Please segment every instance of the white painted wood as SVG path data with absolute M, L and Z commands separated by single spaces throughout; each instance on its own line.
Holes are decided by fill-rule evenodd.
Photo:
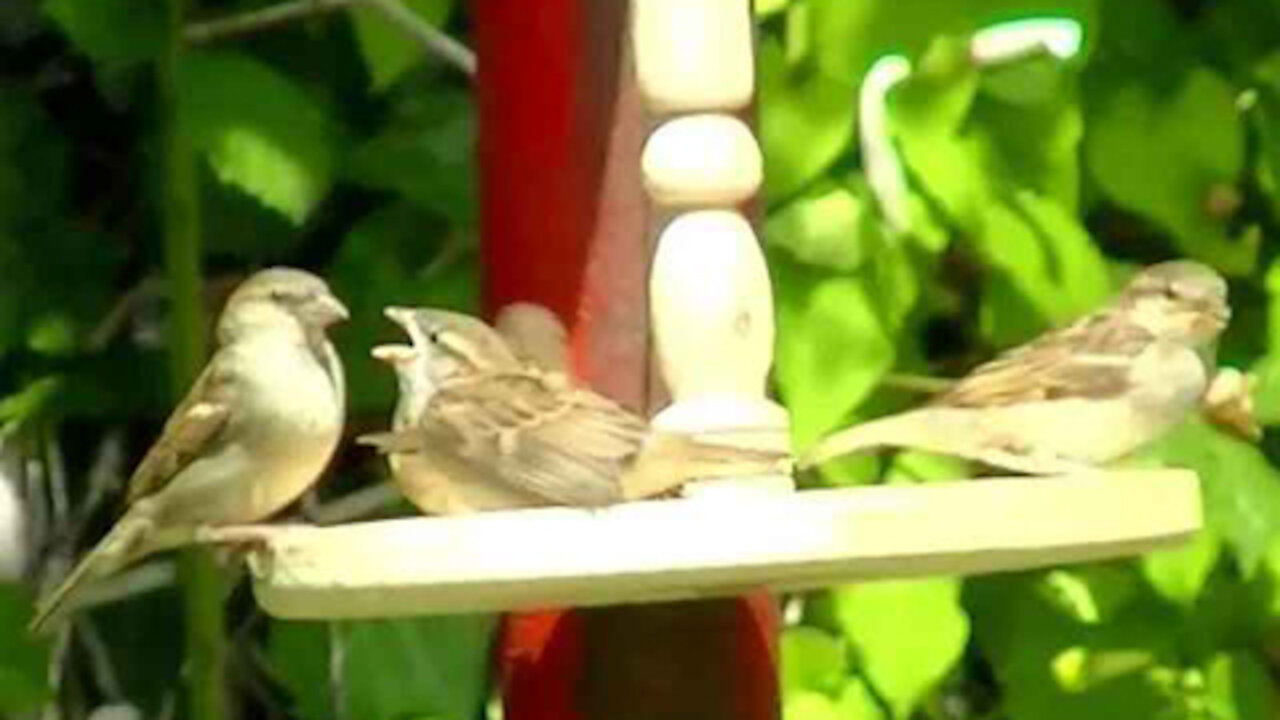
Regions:
M 752 20 L 749 0 L 632 0 L 632 37 L 639 89 L 649 108 L 658 113 L 716 110 L 732 111 L 745 107 L 751 100 L 754 87 L 754 61 L 752 43 Z
M 249 558 L 259 602 L 270 614 L 287 618 L 364 618 L 648 602 L 732 595 L 756 588 L 785 591 L 880 579 L 996 572 L 1131 555 L 1172 545 L 1194 534 L 1201 522 L 1199 484 L 1193 472 L 1179 470 L 1108 472 L 1076 477 L 996 479 L 986 481 L 805 491 L 789 494 L 735 495 L 731 501 L 703 498 L 635 503 L 594 511 L 557 508 L 497 512 L 457 517 L 401 519 L 332 527 L 272 526 L 232 529 L 262 542 Z
M 702 114 L 677 118 L 664 123 L 650 135 L 641 154 L 642 176 L 647 191 L 655 202 L 669 206 L 733 206 L 748 200 L 759 191 L 763 178 L 761 151 L 749 127 L 739 119 L 728 115 Z
M 774 332 L 771 285 L 763 253 L 749 223 L 739 214 L 725 209 L 689 212 L 675 218 L 660 235 L 650 278 L 650 307 L 654 340 L 663 375 L 676 401 L 711 395 L 764 398 L 765 382 L 772 359 Z

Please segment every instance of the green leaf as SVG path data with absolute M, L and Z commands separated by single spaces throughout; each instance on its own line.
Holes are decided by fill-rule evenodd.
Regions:
M 1158 659 L 1171 655 L 1186 616 L 1149 601 L 1128 602 L 1094 614 L 1101 622 L 1079 623 L 1079 613 L 1061 602 L 1043 574 L 1020 574 L 972 580 L 966 590 L 966 605 L 972 613 L 975 637 L 994 667 L 1002 691 L 1008 718 L 1044 720 L 1078 720 L 1082 718 L 1155 718 L 1171 709 L 1168 697 L 1148 681 L 1145 672 L 1153 668 Z M 1091 598 L 1093 589 L 1085 583 Z
M 767 37 L 762 39 L 756 55 L 759 73 L 760 138 L 765 162 L 765 195 L 770 206 L 786 199 L 813 181 L 849 149 L 854 136 L 856 99 L 853 87 L 820 74 L 789 70 L 781 45 Z
M 1088 167 L 1102 190 L 1114 203 L 1150 219 L 1170 234 L 1181 251 L 1231 274 L 1249 274 L 1256 263 L 1257 247 L 1252 243 L 1232 241 L 1228 234 L 1229 216 L 1216 216 L 1209 206 L 1212 193 L 1234 192 L 1244 164 L 1244 131 L 1236 108 L 1233 88 L 1210 69 L 1198 68 L 1188 73 L 1173 97 L 1166 100 L 1154 89 L 1130 81 L 1104 93 L 1089 116 L 1085 150 Z
M 0 231 L 11 229 L 16 232 L 27 232 L 32 225 L 48 220 L 50 216 L 64 212 L 61 206 L 65 199 L 67 184 L 68 144 L 51 117 L 41 108 L 35 95 L 10 86 L 0 86 Z M 0 261 L 4 252 L 3 244 L 18 241 L 0 236 Z M 12 282 L 12 276 L 6 273 L 5 278 Z
M 888 52 L 898 52 L 913 56 L 923 52 L 930 41 L 942 34 L 967 35 L 982 27 L 1001 21 L 1042 16 L 1067 17 L 1077 20 L 1085 29 L 1086 41 L 1093 35 L 1098 4 L 1093 0 L 984 0 L 978 3 L 966 3 L 949 0 L 898 0 L 892 3 L 849 2 L 845 0 L 811 0 L 814 18 L 811 26 L 818 60 L 824 72 L 850 82 L 856 82 L 875 59 Z
M 1137 595 L 1139 584 L 1130 568 L 1111 565 L 1087 565 L 1076 568 L 1052 570 L 1044 575 L 1039 589 L 1052 604 L 1065 614 L 1080 623 L 1094 625 L 1112 620 L 1129 605 Z
M 935 580 L 880 582 L 842 588 L 834 591 L 838 622 L 871 684 L 892 709 L 894 718 L 906 718 L 925 696 L 951 669 L 960 658 L 969 635 L 969 621 L 959 602 L 960 583 L 952 578 Z
M 765 226 L 765 239 L 771 246 L 787 250 L 800 261 L 819 267 L 840 271 L 855 271 L 884 240 L 879 228 L 872 201 L 863 184 L 851 188 L 844 185 L 826 186 L 797 198 L 770 214 Z
M 1207 673 L 1207 687 L 1210 715 L 1216 720 L 1268 720 L 1275 717 L 1276 707 L 1275 694 L 1272 681 L 1265 666 L 1257 658 L 1242 652 L 1220 653 L 1209 662 Z
M 888 720 L 888 715 L 885 710 L 876 699 L 866 682 L 857 676 L 849 678 L 837 702 L 838 717 L 842 720 Z
M 369 357 L 369 348 L 381 342 L 405 340 L 382 313 L 383 308 L 392 304 L 441 307 L 474 313 L 479 308 L 479 262 L 470 236 L 448 231 L 438 220 L 407 204 L 401 203 L 382 208 L 361 220 L 346 236 L 328 273 L 335 292 L 345 300 L 352 318 L 334 337 L 343 360 L 353 412 L 386 411 L 395 403 L 394 377 L 387 367 Z
M 237 187 L 296 224 L 301 224 L 327 193 L 332 180 L 337 129 L 321 105 L 289 78 L 247 55 L 229 51 L 195 52 L 185 55 L 179 71 L 179 111 L 198 151 L 204 154 L 221 182 Z
M 290 692 L 298 716 L 311 720 L 330 720 L 336 716 L 331 705 L 329 663 L 330 642 L 328 625 L 323 623 L 274 620 L 270 623 L 267 644 L 267 657 L 276 675 Z
M 363 143 L 352 152 L 343 173 L 346 178 L 367 187 L 398 193 L 417 206 L 461 225 L 472 226 L 476 225 L 477 209 L 476 132 L 474 103 L 469 93 L 441 89 L 431 96 L 419 99 L 380 134 Z
M 966 42 L 961 38 L 943 37 L 933 43 L 917 71 L 889 97 L 891 129 L 900 146 L 903 160 L 913 173 L 916 180 L 954 222 L 974 232 L 982 226 L 981 220 L 985 207 L 994 200 L 994 180 L 982 167 L 983 139 L 971 132 L 966 122 L 977 95 L 979 75 L 968 59 Z
M 350 11 L 359 49 L 369 74 L 372 87 L 376 90 L 383 90 L 393 84 L 401 75 L 424 57 L 425 52 L 420 43 L 403 29 L 392 22 L 375 7 L 357 6 Z M 402 3 L 424 22 L 439 29 L 448 17 L 453 5 L 452 0 L 394 0 Z
M 817 628 L 805 626 L 794 626 L 783 630 L 780 646 L 780 664 L 781 684 L 784 694 L 802 690 L 813 690 L 834 696 L 844 683 L 847 672 L 846 649 L 840 639 L 832 636 Z
M 954 480 L 971 476 L 972 472 L 967 462 L 953 457 L 932 454 L 921 451 L 908 450 L 896 453 L 883 481 L 887 484 L 906 484 Z
M 328 624 L 273 621 L 267 651 L 273 667 L 293 694 L 300 715 L 311 720 L 339 717 L 370 718 L 475 717 L 487 699 L 489 646 L 494 620 L 492 616 L 437 616 L 405 620 L 368 621 Z M 343 679 L 347 706 L 343 713 L 335 713 L 330 706 L 329 683 L 330 628 L 341 636 L 344 647 Z
M 1141 558 L 1140 566 L 1145 578 L 1162 597 L 1189 608 L 1199 596 L 1222 551 L 1222 542 L 1211 528 L 1204 528 L 1190 542 L 1179 548 L 1149 553 Z
M 850 677 L 836 700 L 827 695 L 812 690 L 800 689 L 784 694 L 782 714 L 783 720 L 888 720 L 888 716 L 876 701 L 866 683 L 857 677 Z
M 1252 576 L 1270 545 L 1280 531 L 1280 474 L 1257 447 L 1215 429 L 1199 418 L 1192 418 L 1142 454 L 1161 459 L 1166 466 L 1187 468 L 1196 471 L 1201 479 L 1206 525 L 1218 535 L 1233 552 L 1238 564 L 1246 577 Z
M 1105 261 L 1087 234 L 1073 218 L 1053 203 L 1030 192 L 1018 192 L 1012 206 L 993 204 L 986 208 L 980 245 L 985 259 L 1004 272 L 1016 294 L 1029 301 L 1040 321 L 1014 320 L 1013 326 L 1061 325 L 1097 307 L 1109 295 L 1110 281 Z M 1017 306 L 1002 302 L 986 305 L 983 309 L 1000 313 L 1018 312 Z M 989 316 L 984 318 L 984 326 L 992 330 L 1005 324 Z M 1013 333 L 1001 338 L 997 332 L 988 332 L 1000 341 L 1028 339 Z M 987 288 L 996 293 L 998 287 Z
M 1084 131 L 1083 114 L 1072 83 L 1067 83 L 1066 74 L 1055 62 L 1052 77 L 1061 85 L 1067 85 L 1042 102 L 1022 103 L 1004 102 L 980 95 L 975 105 L 972 120 L 982 140 L 983 161 L 988 173 L 1016 187 L 1035 191 L 1036 195 L 1051 201 L 1073 220 L 1079 209 L 1080 173 L 1079 152 Z M 989 90 L 990 75 L 984 75 L 982 89 Z
M 782 715 L 782 720 L 845 720 L 837 709 L 836 704 L 831 698 L 819 692 L 808 690 L 800 690 L 786 693 L 783 700 Z
M 32 604 L 26 588 L 15 584 L 0 584 L 0 713 L 18 715 L 34 710 L 51 698 L 53 693 L 47 682 L 48 648 L 45 643 L 36 641 L 25 629 L 32 616 Z
M 488 692 L 490 640 L 496 617 L 476 615 L 428 617 L 415 619 L 346 623 L 344 627 L 347 648 L 345 665 L 348 697 L 348 716 L 355 718 L 383 718 L 437 716 L 451 718 L 475 718 L 486 703 Z
M 812 271 L 775 253 L 770 265 L 776 287 L 775 292 L 779 328 L 775 372 L 780 392 L 792 414 L 792 431 L 797 447 L 803 448 L 834 427 L 869 395 L 881 378 L 892 366 L 895 354 L 893 343 L 881 318 L 865 278 L 858 276 L 828 275 Z
M 57 24 L 73 45 L 95 62 L 119 66 L 143 61 L 158 54 L 164 40 L 166 8 L 161 0 L 46 0 L 42 8 Z

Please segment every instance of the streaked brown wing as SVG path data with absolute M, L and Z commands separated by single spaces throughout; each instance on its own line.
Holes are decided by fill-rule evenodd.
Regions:
M 930 404 L 957 407 L 994 407 L 1024 402 L 1072 397 L 1093 398 L 1113 397 L 1128 388 L 1130 362 L 1153 338 L 1143 328 L 1125 321 L 1120 313 L 1103 313 L 1086 317 L 1063 329 L 1050 332 L 1025 345 L 1015 348 L 980 366 L 959 381 L 950 389 L 933 399 Z
M 424 414 L 421 429 L 433 442 L 457 448 L 459 454 L 481 466 L 491 468 L 495 479 L 561 504 L 587 506 L 607 504 L 621 499 L 619 476 L 637 454 L 647 431 L 647 423 L 617 404 L 590 391 L 566 385 L 563 381 L 534 372 L 511 372 L 464 379 L 441 388 Z
M 184 399 L 169 417 L 161 433 L 135 470 L 128 484 L 127 502 L 131 503 L 160 490 L 171 479 L 212 444 L 226 425 L 233 400 L 234 384 L 226 367 L 227 361 L 216 354 L 195 382 Z

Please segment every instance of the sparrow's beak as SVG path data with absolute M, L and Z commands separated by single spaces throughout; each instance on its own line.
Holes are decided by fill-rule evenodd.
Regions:
M 316 322 L 323 326 L 327 326 L 334 323 L 348 320 L 350 316 L 349 312 L 344 304 L 331 294 L 322 294 L 311 301 L 307 312 Z
M 414 359 L 416 355 L 416 350 L 410 346 L 393 344 L 375 346 L 371 351 L 371 356 L 376 359 L 393 366 L 397 366 L 402 365 Z
M 1231 316 L 1231 311 L 1228 305 L 1215 303 L 1203 308 L 1199 315 L 1198 331 L 1204 334 L 1215 335 L 1225 329 L 1229 323 Z
M 411 330 L 414 324 L 414 311 L 410 308 L 399 306 L 387 306 L 383 312 L 385 317 L 403 328 L 412 335 Z

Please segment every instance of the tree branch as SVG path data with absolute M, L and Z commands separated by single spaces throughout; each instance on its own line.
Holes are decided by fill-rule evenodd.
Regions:
M 266 8 L 242 13 L 219 19 L 188 24 L 183 31 L 183 42 L 194 45 L 205 44 L 237 36 L 266 30 L 310 16 L 342 9 L 361 0 L 292 0 Z
M 430 54 L 440 58 L 470 76 L 476 73 L 476 59 L 474 53 L 464 45 L 425 21 L 398 0 L 292 0 L 263 9 L 247 12 L 220 19 L 188 24 L 183 31 L 183 39 L 187 44 L 199 45 L 270 29 L 302 18 L 360 5 L 374 9 L 418 43 Z

